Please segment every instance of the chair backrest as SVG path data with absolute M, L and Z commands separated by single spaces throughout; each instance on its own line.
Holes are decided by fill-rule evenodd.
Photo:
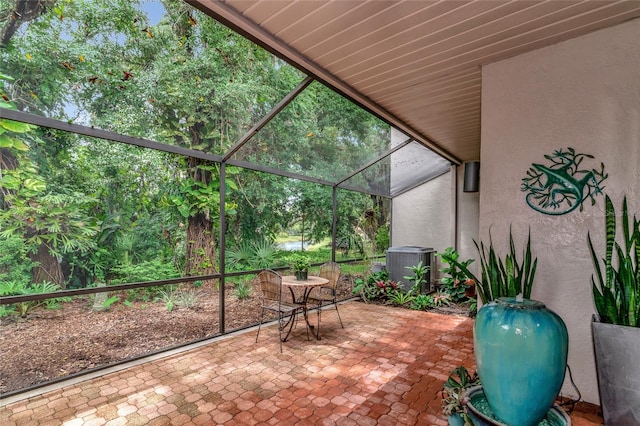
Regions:
M 279 274 L 272 270 L 262 270 L 258 275 L 261 291 L 264 298 L 269 300 L 281 302 L 282 284 L 282 278 Z
M 329 283 L 323 287 L 329 287 L 335 289 L 337 286 L 338 280 L 340 276 L 341 272 L 341 267 L 338 263 L 334 262 L 328 262 L 320 266 L 319 276 L 325 278 L 329 280 Z

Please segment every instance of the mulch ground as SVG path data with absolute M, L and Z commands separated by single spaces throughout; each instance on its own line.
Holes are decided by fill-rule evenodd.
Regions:
M 193 307 L 168 310 L 166 303 L 159 301 L 136 301 L 128 306 L 122 303 L 112 304 L 108 310 L 94 311 L 92 298 L 84 296 L 63 304 L 61 309 L 55 310 L 40 309 L 29 313 L 25 319 L 15 316 L 0 318 L 0 358 L 2 362 L 0 373 L 0 395 L 65 377 L 77 373 L 195 341 L 219 334 L 219 292 L 213 283 L 204 285 L 200 290 L 197 304 Z M 254 284 L 249 298 L 239 300 L 228 290 L 225 301 L 225 332 L 251 326 L 259 321 L 261 309 L 259 293 Z M 352 297 L 352 279 L 348 276 L 342 276 L 338 286 L 338 298 Z M 439 309 L 440 314 L 468 315 L 464 307 L 452 306 Z

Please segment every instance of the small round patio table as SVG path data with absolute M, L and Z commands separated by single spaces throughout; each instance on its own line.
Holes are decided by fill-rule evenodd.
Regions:
M 311 329 L 314 336 L 317 340 L 320 340 L 320 330 L 319 315 L 318 318 L 318 324 L 315 332 L 313 331 L 315 327 L 310 323 L 308 315 L 308 302 L 309 296 L 313 289 L 328 284 L 329 280 L 325 278 L 317 276 L 310 276 L 305 280 L 298 280 L 294 275 L 289 275 L 287 276 L 282 276 L 282 284 L 287 286 L 291 292 L 292 300 L 303 307 L 303 315 L 308 329 Z M 297 298 L 294 289 L 302 289 L 302 295 Z

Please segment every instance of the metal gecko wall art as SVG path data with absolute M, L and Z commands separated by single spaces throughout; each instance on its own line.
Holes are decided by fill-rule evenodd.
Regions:
M 541 213 L 549 215 L 565 215 L 579 207 L 581 212 L 583 208 L 583 202 L 589 198 L 593 206 L 596 202 L 596 196 L 601 195 L 604 188 L 601 183 L 609 176 L 604 170 L 604 163 L 600 164 L 600 170 L 594 169 L 580 169 L 581 163 L 586 159 L 593 159 L 593 155 L 576 153 L 574 148 L 568 147 L 565 152 L 561 149 L 554 151 L 552 155 L 543 155 L 550 163 L 546 165 L 533 163 L 526 173 L 526 177 L 522 179 L 521 191 L 526 192 L 525 200 L 531 208 Z

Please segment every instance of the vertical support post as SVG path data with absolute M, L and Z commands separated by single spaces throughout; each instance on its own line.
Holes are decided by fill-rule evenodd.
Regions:
M 219 218 L 219 271 L 220 275 L 219 292 L 219 332 L 224 335 L 225 331 L 225 258 L 226 236 L 226 213 L 225 209 L 226 199 L 226 162 L 222 161 L 220 164 L 219 183 L 220 181 L 219 190 Z
M 451 208 L 451 215 L 453 218 L 451 230 L 452 247 L 456 250 L 458 250 L 458 243 L 459 239 L 458 230 L 459 216 L 458 218 L 459 211 L 458 207 L 459 203 L 458 184 L 458 179 L 459 167 L 455 164 L 451 164 L 451 179 L 452 177 L 451 188 L 452 188 L 451 193 L 452 198 L 451 199 L 452 203 Z
M 331 259 L 334 263 L 336 259 L 336 249 L 337 227 L 337 186 L 333 186 L 333 192 L 332 215 L 332 249 Z

